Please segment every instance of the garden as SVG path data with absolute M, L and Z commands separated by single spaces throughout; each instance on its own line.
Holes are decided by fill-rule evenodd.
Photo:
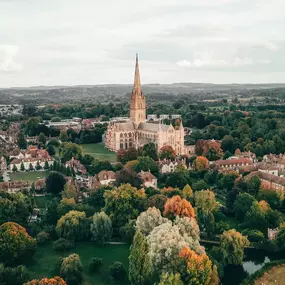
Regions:
M 27 181 L 36 181 L 37 179 L 41 179 L 46 177 L 47 175 L 48 177 L 48 171 L 30 171 L 28 172 L 17 172 L 11 173 L 9 174 L 12 181 L 18 181 L 22 180 Z
M 84 154 L 88 154 L 100 160 L 107 160 L 111 162 L 116 162 L 116 154 L 113 152 L 111 152 L 105 148 L 104 143 L 97 143 L 95 144 L 83 144 L 81 145 L 83 149 Z

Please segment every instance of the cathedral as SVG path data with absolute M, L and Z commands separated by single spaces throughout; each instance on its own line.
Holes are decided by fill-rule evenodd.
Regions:
M 181 155 L 185 154 L 184 139 L 184 128 L 181 120 L 180 126 L 167 125 L 159 121 L 158 123 L 146 121 L 146 99 L 141 87 L 138 57 L 137 55 L 136 58 L 134 84 L 130 100 L 130 117 L 128 121 L 114 121 L 109 124 L 105 137 L 105 144 L 108 149 L 115 152 L 121 149 L 127 149 L 133 147 L 138 148 L 151 142 L 155 143 L 159 151 L 164 146 L 171 146 L 175 151 L 177 155 Z

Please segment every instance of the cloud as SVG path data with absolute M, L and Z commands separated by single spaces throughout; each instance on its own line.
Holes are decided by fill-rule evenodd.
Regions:
M 18 46 L 10 45 L 0 45 L 0 71 L 9 72 L 15 71 L 19 71 L 22 69 L 22 65 L 21 64 L 14 61 L 14 57 L 17 56 L 19 49 L 19 47 Z
M 0 0 L 0 26 L 6 29 L 0 29 L 0 86 L 55 85 L 65 85 L 113 83 L 132 83 L 135 52 L 139 53 L 142 79 L 144 83 L 152 82 L 165 83 L 194 80 L 218 83 L 252 81 L 253 82 L 267 82 L 284 81 L 284 65 L 285 41 L 283 36 L 285 32 L 285 20 L 284 16 L 285 0 L 261 0 L 257 1 L 237 0 L 155 0 L 146 0 L 137 2 L 132 0 L 107 0 L 103 1 L 85 0 L 81 1 L 75 0 L 31 0 L 27 1 L 13 0 Z M 22 69 L 21 76 L 16 76 Z

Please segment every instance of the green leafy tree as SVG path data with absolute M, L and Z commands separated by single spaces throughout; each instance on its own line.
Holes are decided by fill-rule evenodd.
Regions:
M 45 145 L 46 143 L 46 135 L 45 137 L 44 133 L 40 133 L 39 136 L 39 143 L 42 143 L 40 144 Z
M 131 219 L 135 219 L 139 215 L 140 209 L 143 209 L 143 204 L 146 197 L 144 190 L 138 190 L 134 187 L 129 184 L 123 184 L 119 187 L 115 188 L 111 190 L 106 190 L 104 194 L 105 202 L 105 206 L 104 210 L 110 217 L 112 221 L 113 227 L 117 227 L 117 229 L 123 226 Z
M 25 138 L 25 136 L 23 132 L 20 132 L 18 136 L 18 145 L 20 149 L 26 149 L 27 147 L 27 142 Z
M 130 250 L 129 261 L 129 279 L 132 284 L 136 285 L 140 285 L 151 284 L 152 274 L 153 276 L 153 270 L 149 255 L 147 239 L 139 230 L 135 234 Z
M 272 189 L 261 189 L 258 193 L 258 199 L 261 200 L 265 200 L 269 204 L 272 209 L 279 209 L 281 206 L 281 201 L 282 195 L 281 193 L 277 191 L 273 191 Z
M 50 156 L 54 156 L 56 153 L 55 147 L 52 145 L 48 145 L 47 148 L 47 150 Z
M 247 193 L 240 193 L 237 197 L 234 203 L 233 207 L 236 217 L 241 221 L 243 221 L 246 214 L 250 209 L 254 201 L 256 201 L 254 197 L 251 195 Z
M 38 160 L 35 168 L 37 170 L 43 169 L 42 168 L 40 164 Z
M 60 274 L 66 281 L 68 285 L 77 285 L 82 283 L 83 279 L 83 268 L 79 255 L 74 253 L 63 259 L 60 270 Z
M 108 215 L 107 216 L 105 212 L 101 212 L 99 213 L 95 213 L 92 220 L 90 231 L 91 231 L 92 239 L 102 245 L 106 244 L 111 238 L 112 236 L 112 222 Z
M 56 195 L 63 191 L 64 190 L 64 186 L 66 182 L 65 178 L 64 177 L 61 173 L 52 171 L 53 172 L 50 172 L 46 179 L 46 191 L 55 195 Z
M 73 156 L 76 159 L 80 159 L 82 155 L 83 151 L 82 147 L 77 144 L 68 142 L 66 142 L 62 144 L 60 150 L 60 156 L 63 163 L 64 163 L 72 159 Z
M 143 148 L 142 152 L 143 156 L 147 156 L 151 158 L 155 161 L 159 160 L 158 159 L 157 147 L 156 146 L 154 143 L 148 143 L 150 144 L 145 144 L 143 147 Z
M 47 170 L 49 169 L 49 166 L 48 161 L 45 161 L 44 169 Z
M 12 222 L 6 222 L 0 226 L 0 261 L 6 264 L 11 264 L 17 260 L 21 260 L 24 258 L 31 258 L 35 252 L 36 245 L 36 241 L 28 234 L 25 228 L 16 223 Z
M 16 165 L 14 163 L 12 170 L 13 172 L 17 172 L 18 170 Z
M 247 192 L 253 196 L 256 197 L 260 189 L 261 183 L 261 181 L 259 177 L 258 176 L 254 176 L 250 178 L 247 182 L 247 190 L 248 188 Z
M 74 211 L 70 211 L 59 219 L 57 223 L 56 230 L 57 233 L 59 237 L 62 237 L 67 239 L 76 241 L 85 240 L 88 238 L 90 230 L 89 229 L 89 225 L 85 212 Z
M 235 230 L 231 230 L 224 232 L 221 236 L 221 246 L 220 246 L 223 257 L 225 264 L 229 264 L 238 265 L 242 264 L 244 253 L 244 247 L 249 246 L 249 242 L 247 238 L 240 233 Z
M 121 262 L 115 261 L 109 268 L 109 270 L 111 278 L 117 281 L 121 281 L 125 279 L 126 273 L 126 269 L 125 271 L 123 264 Z
M 203 214 L 208 215 L 213 212 L 218 208 L 218 204 L 216 201 L 215 197 L 215 193 L 209 190 L 201 190 L 203 191 L 196 192 L 194 197 L 195 203 L 196 208 L 202 212 Z
M 222 176 L 218 183 L 219 183 L 220 187 L 229 191 L 230 190 L 233 188 L 235 181 L 238 177 L 238 174 L 234 172 L 233 173 L 225 174 Z
M 136 166 L 136 170 L 137 172 L 144 171 L 150 171 L 152 174 L 157 175 L 158 175 L 159 170 L 158 166 L 155 161 L 151 158 L 146 156 L 147 157 L 138 157 L 138 164 Z
M 30 162 L 29 166 L 29 170 L 32 171 L 34 170 L 34 168 L 32 164 Z
M 25 171 L 25 168 L 23 162 L 21 162 L 20 170 L 23 171 Z

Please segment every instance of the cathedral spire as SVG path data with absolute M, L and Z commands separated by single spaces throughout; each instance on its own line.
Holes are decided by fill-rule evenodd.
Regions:
M 138 54 L 136 54 L 136 58 L 135 73 L 134 82 L 133 95 L 137 96 L 138 95 L 142 95 L 142 92 L 140 78 L 139 65 L 138 58 Z
M 138 58 L 138 54 L 136 54 L 135 74 L 134 79 L 134 86 L 132 92 L 130 106 L 130 117 L 131 121 L 132 121 L 138 125 L 139 123 L 144 122 L 145 122 L 146 118 L 146 106 L 145 97 L 143 94 L 141 86 L 140 78 L 139 65 Z

